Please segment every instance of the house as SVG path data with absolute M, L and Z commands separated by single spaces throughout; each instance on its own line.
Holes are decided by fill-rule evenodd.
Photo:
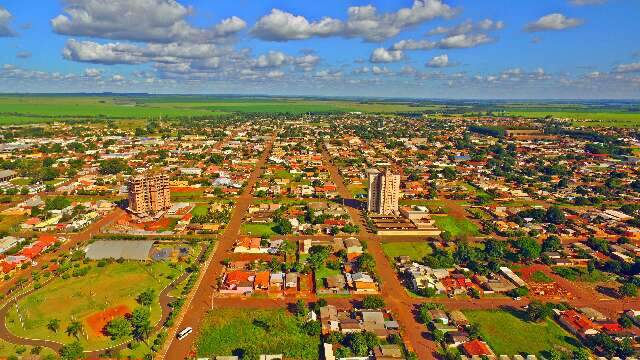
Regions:
M 431 317 L 432 321 L 439 322 L 443 324 L 448 325 L 449 323 L 449 318 L 446 313 L 442 310 L 436 309 L 432 309 L 434 310 L 429 310 L 429 313 Z
M 254 288 L 257 290 L 268 290 L 270 285 L 270 275 L 269 271 L 262 271 L 256 273 L 254 283 Z
M 485 342 L 481 341 L 477 339 L 475 339 L 462 344 L 462 349 L 464 354 L 471 357 L 476 356 L 482 357 L 483 356 L 494 356 L 492 351 Z
M 402 350 L 399 345 L 393 344 L 386 345 L 380 345 L 374 349 L 374 356 L 376 360 L 387 360 L 404 359 Z
M 589 335 L 594 335 L 598 333 L 595 326 L 591 320 L 586 316 L 574 310 L 566 310 L 559 315 L 558 321 L 568 330 L 575 335 L 579 337 L 584 338 Z
M 276 272 L 278 273 L 271 273 L 269 282 L 270 280 L 269 289 L 272 290 L 281 290 L 283 289 L 284 281 L 284 274 L 280 272 Z
M 454 310 L 449 313 L 449 317 L 455 325 L 459 326 L 464 327 L 468 326 L 470 323 L 464 314 L 459 310 Z
M 463 344 L 468 342 L 469 340 L 469 336 L 466 332 L 462 331 L 453 331 L 455 332 L 450 332 L 446 333 L 446 340 L 449 347 L 456 347 L 456 348 Z
M 286 274 L 285 287 L 285 288 L 289 289 L 293 288 L 297 289 L 298 283 L 298 277 L 299 277 L 298 273 L 292 272 Z

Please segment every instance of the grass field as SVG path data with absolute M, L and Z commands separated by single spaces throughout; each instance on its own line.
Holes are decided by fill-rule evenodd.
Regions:
M 208 314 L 204 320 L 203 326 L 199 337 L 196 341 L 197 355 L 201 357 L 206 357 L 226 355 L 259 354 L 284 354 L 285 358 L 301 360 L 315 360 L 319 358 L 320 336 L 309 336 L 300 331 L 297 320 L 282 309 L 273 310 L 253 309 L 247 309 L 240 311 L 233 309 L 216 309 Z
M 16 227 L 23 221 L 27 218 L 24 216 L 0 216 L 0 232 L 10 232 Z
M 30 346 L 23 346 L 12 344 L 0 339 L 0 357 L 7 358 L 11 356 L 17 356 L 19 359 L 22 355 L 26 360 L 34 347 Z M 52 358 L 56 358 L 56 352 L 48 348 L 42 348 L 39 354 L 43 359 L 46 356 L 55 356 Z
M 276 234 L 272 229 L 274 225 L 273 223 L 263 224 L 252 224 L 244 223 L 241 227 L 241 234 L 250 234 L 256 236 L 271 236 Z
M 553 349 L 563 349 L 572 350 L 576 348 L 577 340 L 553 321 L 548 319 L 540 323 L 533 323 L 522 320 L 517 313 L 497 310 L 493 311 L 464 311 L 470 322 L 480 326 L 480 333 L 497 355 L 514 355 L 523 353 L 539 355 L 543 352 Z
M 340 270 L 337 270 L 331 269 L 325 266 L 321 267 L 315 271 L 315 274 L 316 288 L 321 289 L 319 288 L 324 288 L 324 279 L 330 276 L 342 274 Z
M 443 231 L 448 231 L 453 237 L 457 237 L 474 236 L 479 234 L 479 230 L 477 226 L 472 222 L 466 219 L 457 219 L 451 216 L 438 216 L 433 218 L 437 227 Z
M 208 215 L 209 211 L 209 209 L 208 205 L 197 205 L 192 209 L 191 214 L 194 216 L 204 216 Z
M 425 242 L 386 242 L 382 244 L 383 250 L 387 257 L 391 259 L 401 256 L 410 256 L 412 260 L 418 261 L 423 259 L 426 256 L 432 253 L 432 247 Z
M 130 310 L 138 306 L 135 299 L 142 291 L 148 288 L 156 289 L 156 294 L 172 281 L 168 278 L 178 275 L 179 271 L 170 267 L 167 262 L 158 262 L 148 266 L 141 262 L 113 263 L 101 268 L 91 264 L 91 271 L 85 276 L 66 279 L 59 278 L 23 299 L 18 304 L 24 323 L 24 329 L 20 324 L 15 308 L 8 313 L 6 320 L 7 326 L 12 333 L 20 336 L 55 340 L 64 343 L 74 342 L 74 338 L 65 334 L 64 330 L 73 319 L 82 320 L 89 338 L 81 336 L 80 340 L 86 349 L 96 349 L 111 345 L 111 340 L 107 337 L 93 335 L 84 319 L 97 312 L 119 305 L 126 305 Z M 159 320 L 161 313 L 159 303 L 151 306 L 151 320 L 154 324 Z M 52 319 L 60 320 L 60 331 L 55 333 L 47 329 L 47 322 Z

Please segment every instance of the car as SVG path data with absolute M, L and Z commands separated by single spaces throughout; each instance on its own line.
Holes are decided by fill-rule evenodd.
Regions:
M 514 297 L 513 300 L 518 301 L 520 301 L 522 298 L 518 296 L 519 297 Z
M 177 333 L 176 338 L 179 340 L 181 340 L 185 338 L 190 334 L 191 334 L 193 330 L 191 327 L 187 327 Z

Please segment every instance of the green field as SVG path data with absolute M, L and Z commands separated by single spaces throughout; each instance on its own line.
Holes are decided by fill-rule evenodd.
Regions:
M 114 344 L 108 337 L 94 334 L 84 320 L 90 315 L 118 305 L 125 305 L 131 310 L 138 306 L 135 299 L 144 289 L 154 288 L 157 294 L 170 283 L 170 279 L 178 275 L 179 271 L 170 267 L 167 262 L 157 262 L 149 265 L 139 262 L 128 261 L 121 263 L 113 263 L 99 268 L 94 263 L 90 263 L 91 269 L 87 275 L 66 279 L 58 278 L 20 301 L 18 307 L 24 321 L 24 327 L 21 326 L 15 307 L 7 314 L 6 322 L 8 329 L 14 334 L 25 337 L 48 339 L 66 343 L 72 342 L 76 339 L 68 335 L 63 331 L 73 319 L 82 321 L 88 337 L 80 336 L 80 341 L 86 349 L 99 349 Z M 159 304 L 154 304 L 151 308 L 151 322 L 155 323 L 160 319 L 161 311 Z M 56 333 L 47 329 L 47 322 L 53 319 L 60 319 L 60 330 Z
M 396 112 L 409 112 L 440 109 L 440 105 L 415 106 L 411 103 L 393 102 L 373 102 L 363 103 L 354 101 L 338 100 L 271 98 L 194 96 L 97 96 L 33 95 L 29 96 L 15 95 L 0 96 L 0 124 L 37 123 L 67 120 L 116 119 L 126 121 L 134 121 L 133 127 L 141 126 L 133 120 L 162 117 L 173 118 L 191 116 L 195 117 L 228 115 L 235 112 L 254 113 L 287 113 L 300 114 L 310 112 L 347 112 L 354 111 L 387 113 Z
M 435 223 L 438 228 L 443 231 L 447 231 L 454 237 L 459 237 L 474 236 L 479 234 L 479 230 L 477 226 L 472 222 L 466 219 L 457 219 L 451 216 L 437 216 L 433 218 Z
M 432 253 L 433 251 L 431 246 L 425 242 L 386 242 L 381 244 L 384 252 L 388 258 L 393 259 L 400 256 L 410 256 L 412 260 L 416 261 L 420 261 L 426 256 Z
M 273 310 L 253 309 L 246 309 L 242 311 L 235 309 L 216 309 L 208 314 L 204 320 L 203 326 L 199 337 L 196 341 L 197 355 L 201 357 L 211 357 L 227 355 L 241 355 L 245 354 L 250 358 L 249 354 L 283 354 L 287 359 L 308 360 L 315 360 L 319 358 L 320 336 L 309 336 L 300 331 L 296 318 L 287 313 L 284 309 Z
M 241 227 L 241 234 L 250 234 L 256 236 L 271 236 L 276 234 L 271 228 L 275 225 L 274 223 L 262 224 L 252 224 L 244 223 Z
M 554 349 L 575 350 L 578 341 L 552 320 L 548 319 L 540 323 L 533 323 L 522 320 L 519 313 L 506 311 L 475 311 L 463 311 L 471 323 L 479 325 L 481 335 L 497 355 L 514 355 L 524 353 L 538 355 L 542 352 Z
M 325 266 L 321 266 L 319 269 L 315 270 L 314 276 L 315 274 L 316 287 L 317 289 L 324 288 L 325 282 L 324 284 L 324 279 L 330 276 L 342 274 L 340 270 L 337 270 L 331 269 Z
M 204 216 L 208 215 L 209 211 L 209 209 L 208 205 L 197 205 L 192 209 L 191 214 L 194 216 Z

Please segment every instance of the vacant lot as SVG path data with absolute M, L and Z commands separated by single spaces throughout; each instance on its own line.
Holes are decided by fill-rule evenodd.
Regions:
M 264 236 L 268 236 L 275 235 L 275 233 L 272 229 L 275 225 L 274 223 L 260 224 L 252 224 L 244 223 L 241 227 L 241 234 L 247 234 L 260 237 Z
M 94 349 L 108 346 L 112 343 L 107 337 L 93 334 L 85 320 L 88 316 L 115 306 L 123 305 L 133 309 L 137 307 L 136 298 L 146 288 L 154 288 L 157 294 L 172 280 L 168 279 L 180 273 L 166 262 L 160 262 L 149 265 L 132 261 L 121 263 L 113 263 L 100 268 L 93 263 L 81 266 L 91 266 L 89 273 L 84 276 L 66 279 L 58 278 L 20 301 L 17 306 L 24 321 L 24 327 L 21 326 L 14 306 L 7 316 L 7 326 L 14 334 L 25 337 L 49 339 L 65 343 L 75 340 L 63 332 L 71 321 L 78 320 L 83 323 L 88 337 L 80 336 L 80 340 L 87 349 Z M 60 330 L 55 333 L 47 329 L 47 323 L 53 319 L 60 319 Z M 158 303 L 151 306 L 153 323 L 157 322 L 162 314 Z
M 216 309 L 206 316 L 200 336 L 196 342 L 197 354 L 202 357 L 207 356 L 254 354 L 284 354 L 285 358 L 303 360 L 319 359 L 320 336 L 309 336 L 300 331 L 297 319 L 289 314 L 283 309 L 274 310 L 248 309 L 241 311 L 234 309 Z
M 454 237 L 459 237 L 474 236 L 479 234 L 479 230 L 477 226 L 472 222 L 466 219 L 458 219 L 451 216 L 439 216 L 433 218 L 438 228 L 443 231 L 447 231 Z
M 382 243 L 382 245 L 384 252 L 388 258 L 393 259 L 400 256 L 409 256 L 412 260 L 416 261 L 420 261 L 426 256 L 432 253 L 432 247 L 428 243 L 424 242 L 385 242 L 387 243 Z
M 464 311 L 471 323 L 480 325 L 480 333 L 497 355 L 514 355 L 522 353 L 540 355 L 541 352 L 553 349 L 561 349 L 574 350 L 578 341 L 552 320 L 546 320 L 540 323 L 533 323 L 523 320 L 517 312 L 494 310 L 496 311 Z

